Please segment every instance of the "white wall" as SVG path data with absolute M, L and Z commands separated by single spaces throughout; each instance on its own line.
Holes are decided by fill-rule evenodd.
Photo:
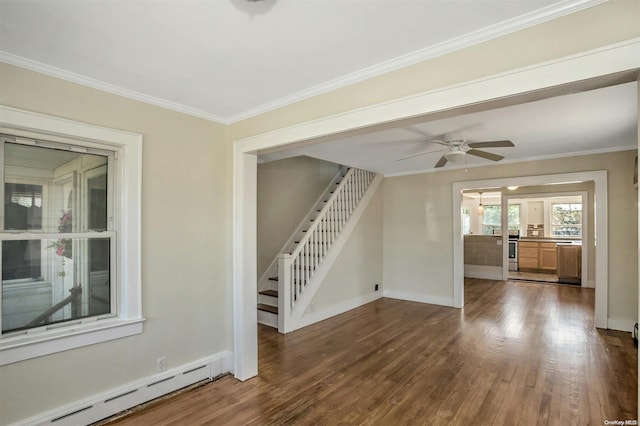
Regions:
M 5 424 L 35 415 L 156 373 L 156 358 L 166 356 L 168 369 L 232 348 L 231 325 L 231 305 L 227 302 L 226 271 L 227 206 L 224 202 L 228 185 L 226 180 L 228 164 L 224 126 L 5 65 L 0 65 L 2 85 L 0 104 L 98 125 L 142 134 L 144 138 L 142 182 L 142 283 L 144 330 L 142 334 L 7 365 L 0 367 L 0 423 Z
M 452 219 L 452 182 L 509 177 L 572 172 L 603 169 L 608 171 L 609 211 L 609 289 L 608 302 L 609 316 L 612 324 L 626 324 L 635 322 L 637 315 L 638 251 L 636 241 L 637 229 L 637 198 L 632 184 L 633 160 L 636 152 L 625 151 L 614 153 L 490 166 L 465 170 L 443 171 L 385 179 L 384 208 L 384 274 L 385 290 L 413 295 L 417 298 L 445 301 L 453 298 Z
M 257 272 L 258 278 L 262 275 L 305 216 L 338 172 L 341 166 L 336 164 L 304 156 L 296 157 L 257 165 L 257 245 L 258 249 L 257 260 Z

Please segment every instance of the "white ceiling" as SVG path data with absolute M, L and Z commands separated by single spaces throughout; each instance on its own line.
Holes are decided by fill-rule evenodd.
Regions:
M 598 0 L 267 0 L 259 2 L 244 0 L 172 0 L 158 1 L 70 0 L 42 1 L 0 0 L 0 61 L 8 63 L 219 122 L 229 123 L 382 73 L 552 19 L 603 2 Z M 418 124 L 261 156 L 261 162 L 297 155 L 306 155 L 391 175 L 432 170 L 442 151 L 399 162 L 398 158 L 441 147 L 424 141 L 439 136 L 449 139 L 464 138 L 470 142 L 511 139 L 517 147 L 485 149 L 505 156 L 505 162 L 585 152 L 631 148 L 636 145 L 637 93 L 635 82 L 627 84 Z M 489 160 L 467 155 L 469 167 L 492 164 Z M 466 166 L 449 162 L 444 169 Z
M 632 82 L 593 90 L 438 120 L 395 129 L 387 130 L 279 152 L 262 155 L 259 159 L 264 162 L 300 155 L 304 155 L 377 172 L 388 176 L 435 170 L 434 166 L 444 152 L 436 152 L 402 161 L 395 161 L 400 158 L 427 151 L 436 151 L 446 147 L 427 142 L 428 139 L 465 139 L 469 142 L 476 142 L 496 140 L 511 140 L 516 146 L 511 148 L 487 148 L 483 150 L 505 156 L 501 163 L 521 161 L 526 159 L 547 158 L 573 154 L 637 148 L 637 119 L 638 115 L 637 82 Z M 491 165 L 492 161 L 466 154 L 468 167 Z M 466 164 L 448 162 L 443 169 L 464 168 Z
M 368 77 L 530 26 L 602 2 L 598 0 L 460 0 L 455 1 L 411 0 L 270 0 L 255 2 L 245 0 L 159 1 L 64 0 L 48 1 L 1 0 L 0 5 L 0 61 L 16 65 L 219 122 L 228 123 Z

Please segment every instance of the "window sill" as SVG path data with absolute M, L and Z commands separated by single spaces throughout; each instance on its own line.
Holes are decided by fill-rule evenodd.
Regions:
M 134 335 L 142 333 L 144 318 L 136 319 L 111 319 L 77 325 L 39 333 L 35 333 L 4 338 L 0 340 L 0 366 L 59 352 Z

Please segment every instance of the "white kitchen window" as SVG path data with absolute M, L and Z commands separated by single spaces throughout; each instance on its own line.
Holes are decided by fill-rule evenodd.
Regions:
M 552 203 L 551 207 L 552 223 L 552 235 L 555 237 L 582 237 L 582 203 Z
M 3 194 L 3 206 L 0 210 L 0 240 L 2 283 L 0 313 L 0 365 L 139 333 L 142 329 L 140 290 L 140 184 L 141 136 L 39 115 L 0 106 L 0 170 L 3 180 L 0 190 Z M 32 127 L 25 131 L 25 122 Z

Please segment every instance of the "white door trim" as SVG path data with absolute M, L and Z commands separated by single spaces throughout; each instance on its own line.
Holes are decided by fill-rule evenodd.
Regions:
M 460 308 L 464 306 L 464 270 L 462 224 L 461 210 L 462 206 L 462 191 L 482 188 L 514 186 L 529 186 L 556 183 L 568 183 L 584 181 L 593 181 L 595 185 L 594 193 L 595 205 L 595 233 L 594 238 L 597 252 L 608 253 L 608 207 L 607 172 L 603 170 L 572 173 L 547 175 L 514 177 L 458 182 L 453 183 L 453 218 L 454 230 L 453 234 L 454 292 L 454 306 Z M 596 255 L 595 286 L 595 325 L 599 328 L 608 328 L 608 255 Z M 503 239 L 509 238 L 504 232 Z
M 617 73 L 628 72 L 640 68 L 640 38 L 624 42 L 476 80 L 358 109 L 242 139 L 233 141 L 233 284 L 234 304 L 233 325 L 235 356 L 235 375 L 238 379 L 245 380 L 257 374 L 256 287 L 256 241 L 255 228 L 256 206 L 255 188 L 256 168 L 256 154 L 258 150 L 280 147 L 295 143 L 304 144 L 315 144 L 322 138 L 338 137 L 346 132 L 365 131 L 369 127 L 385 123 L 392 124 L 399 121 L 497 100 L 530 94 L 536 91 L 557 87 Z M 606 303 L 606 294 L 598 298 L 599 303 Z M 454 286 L 454 294 L 462 288 Z M 458 299 L 462 304 L 462 296 L 458 293 Z M 606 272 L 601 268 L 597 268 L 601 274 Z M 454 284 L 457 277 L 454 270 Z

